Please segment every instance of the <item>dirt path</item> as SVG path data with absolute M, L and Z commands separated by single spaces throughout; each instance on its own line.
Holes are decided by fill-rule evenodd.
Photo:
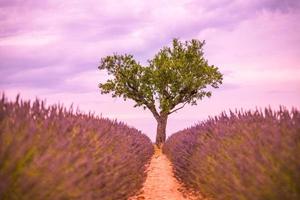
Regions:
M 180 191 L 182 188 L 177 180 L 174 176 L 171 163 L 166 156 L 162 154 L 161 150 L 156 148 L 155 153 L 152 158 L 149 166 L 148 167 L 147 177 L 140 194 L 136 196 L 129 199 L 130 200 L 193 200 L 198 199 L 189 195 L 189 197 L 184 197 Z

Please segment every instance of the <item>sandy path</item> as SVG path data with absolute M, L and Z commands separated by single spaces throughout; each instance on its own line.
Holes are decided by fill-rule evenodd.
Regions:
M 161 150 L 156 148 L 155 153 L 152 158 L 149 167 L 148 165 L 147 177 L 142 189 L 139 195 L 130 198 L 129 200 L 193 200 L 197 198 L 191 196 L 189 197 L 184 197 L 180 190 L 182 188 L 177 180 L 174 176 L 171 163 L 166 156 L 162 154 Z

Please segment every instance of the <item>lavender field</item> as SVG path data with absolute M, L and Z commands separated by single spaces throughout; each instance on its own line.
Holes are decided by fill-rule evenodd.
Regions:
M 170 137 L 164 146 L 163 150 L 167 155 L 173 164 L 176 177 L 183 182 L 188 187 L 204 195 L 210 199 L 251 200 L 263 200 L 267 199 L 278 200 L 288 199 L 289 200 L 295 200 L 300 199 L 300 112 L 295 109 L 290 112 L 283 108 L 278 111 L 274 111 L 270 109 L 260 110 L 253 112 L 231 112 L 230 114 L 222 113 L 219 117 L 211 118 L 193 127 L 178 132 Z
M 99 199 L 103 200 L 114 199 L 126 199 L 134 194 L 140 189 L 145 178 L 145 166 L 153 153 L 153 147 L 150 139 L 137 130 L 118 122 L 76 112 L 72 108 L 68 109 L 58 105 L 47 107 L 43 101 L 37 100 L 33 102 L 23 101 L 17 98 L 15 102 L 8 102 L 3 94 L 0 103 L 0 200 L 6 200 L 47 199 L 51 200 L 68 199 Z

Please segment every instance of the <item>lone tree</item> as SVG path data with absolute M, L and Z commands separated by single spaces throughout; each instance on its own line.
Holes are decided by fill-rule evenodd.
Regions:
M 156 144 L 159 146 L 165 142 L 166 138 L 166 128 L 168 116 L 173 113 L 181 109 L 187 104 L 196 105 L 198 100 L 207 97 L 211 96 L 210 88 L 218 88 L 219 84 L 222 84 L 222 75 L 214 65 L 209 65 L 207 61 L 203 56 L 203 49 L 204 41 L 194 40 L 182 42 L 177 39 L 173 39 L 173 47 L 164 47 L 156 54 L 152 60 L 148 60 L 148 66 L 143 66 L 134 59 L 132 55 L 120 55 L 116 54 L 102 58 L 98 68 L 101 70 L 106 70 L 113 78 L 104 83 L 98 84 L 102 94 L 112 93 L 112 97 L 122 97 L 125 99 L 133 99 L 136 103 L 134 107 L 141 106 L 145 109 L 149 109 L 152 113 L 157 122 L 157 127 Z

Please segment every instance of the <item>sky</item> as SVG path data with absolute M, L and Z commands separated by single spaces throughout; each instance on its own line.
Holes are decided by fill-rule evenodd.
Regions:
M 170 46 L 172 39 L 178 37 L 181 41 L 194 39 L 205 40 L 204 52 L 209 64 L 217 66 L 224 75 L 223 83 L 220 88 L 212 91 L 212 97 L 199 101 L 197 106 L 188 106 L 169 117 L 167 132 L 168 136 L 182 129 L 192 126 L 201 121 L 225 111 L 240 109 L 248 110 L 269 107 L 276 109 L 283 105 L 290 109 L 294 107 L 300 109 L 300 1 L 296 0 L 153 0 L 88 0 L 84 1 L 28 0 L 0 0 L 0 92 L 4 92 L 9 99 L 14 99 L 18 93 L 24 99 L 44 99 L 48 104 L 61 103 L 67 106 L 73 104 L 81 110 L 124 122 L 140 130 L 154 140 L 156 131 L 156 122 L 151 113 L 140 108 L 133 108 L 134 102 L 113 98 L 109 95 L 101 95 L 98 84 L 106 79 L 105 72 L 97 70 L 101 58 L 114 53 L 134 55 L 135 59 L 144 65 L 164 46 Z

